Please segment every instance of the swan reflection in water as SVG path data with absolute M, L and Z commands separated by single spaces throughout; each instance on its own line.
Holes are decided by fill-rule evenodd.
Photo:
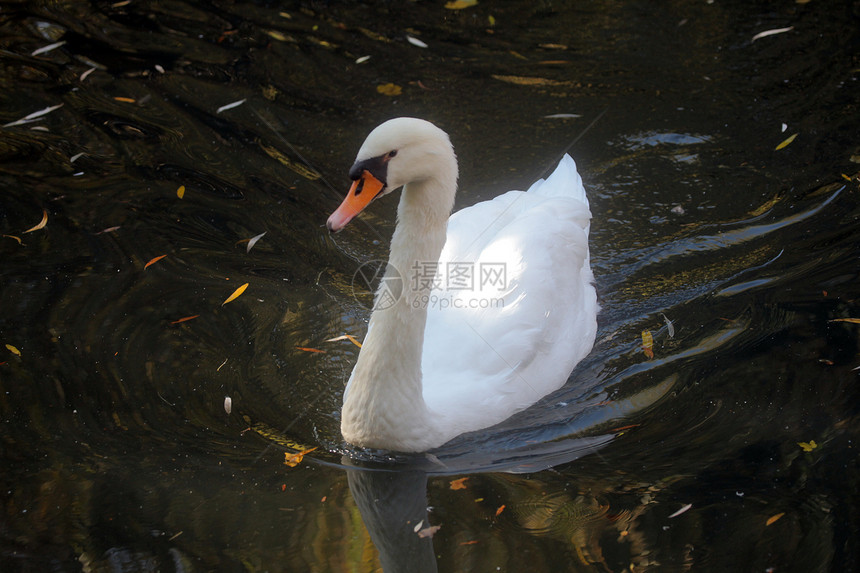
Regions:
M 515 474 L 532 473 L 570 462 L 595 451 L 613 439 L 613 434 L 592 437 L 567 439 L 524 447 L 508 453 L 503 460 L 498 453 L 492 454 L 466 453 L 468 440 L 462 440 L 463 451 L 446 455 L 419 454 L 408 456 L 388 464 L 344 456 L 341 461 L 345 467 L 350 491 L 377 551 L 385 573 L 415 572 L 420 573 L 438 571 L 432 540 L 434 521 L 428 510 L 427 486 L 429 477 L 491 471 Z

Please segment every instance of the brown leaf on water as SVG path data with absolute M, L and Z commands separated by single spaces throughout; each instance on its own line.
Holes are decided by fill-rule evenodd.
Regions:
M 125 103 L 136 103 L 136 100 L 132 98 L 126 97 L 119 96 L 112 98 L 116 101 L 117 101 Z
M 503 504 L 496 510 L 495 515 L 497 517 L 503 512 L 506 506 Z
M 388 96 L 397 96 L 402 94 L 402 87 L 392 83 L 387 83 L 385 84 L 378 85 L 376 89 L 378 93 Z
M 276 148 L 268 146 L 261 142 L 257 142 L 260 146 L 268 155 L 293 171 L 311 181 L 318 180 L 321 176 L 313 170 L 292 160 Z
M 43 216 L 40 222 L 34 226 L 23 232 L 26 234 L 43 228 L 46 226 L 48 219 L 47 211 L 43 209 Z
M 763 204 L 749 213 L 749 215 L 754 217 L 759 216 L 770 210 L 772 208 L 780 201 L 782 197 L 781 194 L 777 193 L 773 197 Z
M 766 524 L 766 526 L 770 526 L 784 516 L 786 514 L 783 512 L 774 515 L 767 519 Z
M 832 319 L 828 321 L 830 322 L 844 322 L 856 324 L 860 324 L 860 318 L 841 318 L 837 319 Z
M 650 331 L 646 330 L 641 332 L 642 342 L 642 349 L 646 356 L 649 360 L 654 358 L 653 345 L 653 337 Z
M 306 347 L 302 347 L 296 346 L 295 348 L 302 351 L 306 352 L 315 353 L 326 353 L 326 351 L 314 348 Z
M 160 260 L 166 257 L 168 255 L 164 254 L 166 255 L 162 255 L 155 257 L 146 263 L 144 267 L 144 271 L 146 269 Z
M 200 316 L 201 315 L 190 315 L 192 316 L 187 316 L 176 320 L 171 322 L 170 324 L 177 324 L 188 321 L 192 320 Z
M 457 490 L 466 489 L 467 487 L 464 483 L 470 478 L 466 477 L 461 478 L 457 479 L 451 481 L 449 486 L 451 490 Z
M 620 427 L 614 428 L 608 431 L 608 433 L 618 433 L 627 431 L 627 430 L 641 426 L 641 424 L 628 424 L 630 425 L 625 425 Z M 606 404 L 610 403 L 612 402 L 606 402 L 608 403 Z
M 369 38 L 373 40 L 385 43 L 391 43 L 391 40 L 385 36 L 384 36 L 366 28 L 358 27 L 357 26 L 356 30 L 364 35 Z
M 325 340 L 325 342 L 335 342 L 344 340 L 348 340 L 361 349 L 362 345 L 355 337 L 351 335 L 346 334 L 337 337 Z
M 290 467 L 295 467 L 302 462 L 304 455 L 305 455 L 317 449 L 319 447 L 315 447 L 296 453 L 285 452 L 285 459 L 284 464 Z
M 554 80 L 543 78 L 535 77 L 504 75 L 492 75 L 493 78 L 511 84 L 526 86 L 548 87 L 569 86 L 573 86 L 575 82 Z
M 114 227 L 109 227 L 102 230 L 94 234 L 98 235 L 106 233 L 110 233 L 120 229 L 122 227 L 118 226 L 112 226 Z
M 4 234 L 3 237 L 9 238 L 17 241 L 19 245 L 22 245 L 23 244 L 21 239 L 19 237 L 12 235 L 8 235 Z
M 236 289 L 225 301 L 220 304 L 223 306 L 230 302 L 231 302 L 243 294 L 249 285 L 249 283 L 245 283 Z

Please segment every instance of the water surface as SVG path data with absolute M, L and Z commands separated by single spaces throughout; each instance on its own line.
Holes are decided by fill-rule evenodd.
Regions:
M 498 571 L 851 571 L 858 565 L 858 327 L 858 279 L 857 87 L 858 11 L 855 3 L 676 2 L 482 3 L 457 11 L 435 2 L 372 6 L 316 2 L 0 2 L 0 187 L 0 498 L 0 562 L 4 571 Z M 358 352 L 349 341 L 325 342 L 346 333 L 362 338 L 369 311 L 353 293 L 351 279 L 362 262 L 385 258 L 397 201 L 381 200 L 342 233 L 331 238 L 323 224 L 346 190 L 348 169 L 367 131 L 398 114 L 428 118 L 450 133 L 462 166 L 457 209 L 531 183 L 568 150 L 577 161 L 592 203 L 592 261 L 602 308 L 597 343 L 563 389 L 494 429 L 459 438 L 427 457 L 358 451 L 342 443 L 337 426 L 342 390 Z M 294 469 L 283 465 L 285 451 L 317 447 Z M 653 359 L 642 350 L 642 331 L 653 336 Z M 248 290 L 229 305 L 221 303 L 244 282 Z M 439 525 L 431 540 L 415 533 Z M 760 31 L 792 30 L 756 39 Z M 266 232 L 250 251 L 246 240 Z

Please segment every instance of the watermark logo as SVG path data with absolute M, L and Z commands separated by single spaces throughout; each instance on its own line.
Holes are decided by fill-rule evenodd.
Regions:
M 425 307 L 452 308 L 483 308 L 504 307 L 504 300 L 496 295 L 508 289 L 508 276 L 506 262 L 460 262 L 416 261 L 405 276 L 386 261 L 372 260 L 361 265 L 353 276 L 352 284 L 353 296 L 364 307 L 373 310 L 385 310 L 395 305 L 402 297 L 406 297 L 406 302 L 415 308 Z
M 501 292 L 507 289 L 507 270 L 506 263 L 484 262 L 449 262 L 445 263 L 416 261 L 411 270 L 410 277 L 410 287 L 416 292 L 430 290 L 489 292 Z
M 352 279 L 352 290 L 354 299 L 363 306 L 371 310 L 384 310 L 392 307 L 403 295 L 404 282 L 401 274 L 394 266 L 383 260 L 372 260 L 362 264 L 355 272 Z

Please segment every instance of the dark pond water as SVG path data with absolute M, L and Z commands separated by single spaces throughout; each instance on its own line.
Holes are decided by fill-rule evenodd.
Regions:
M 110 1 L 0 2 L 0 424 L 0 568 L 4 571 L 442 571 L 851 571 L 860 569 L 859 324 L 838 319 L 860 318 L 860 189 L 858 185 L 860 3 L 847 1 L 488 2 L 453 11 L 443 1 L 402 3 Z M 349 283 L 362 262 L 386 257 L 396 200 L 381 200 L 345 232 L 330 238 L 323 224 L 347 189 L 347 171 L 367 131 L 398 114 L 429 118 L 450 133 L 462 164 L 458 208 L 531 183 L 568 148 L 577 161 L 593 205 L 592 260 L 602 307 L 597 345 L 562 390 L 498 427 L 458 439 L 427 457 L 356 451 L 342 442 L 338 431 L 340 399 L 358 349 L 347 341 L 325 342 L 346 333 L 362 338 L 369 313 Z M 318 447 L 293 469 L 282 463 L 290 447 Z M 643 353 L 641 332 L 653 334 L 653 359 Z M 244 282 L 248 290 L 227 305 L 221 303 Z M 415 532 L 441 525 L 430 540 Z M 246 240 L 266 232 L 249 252 Z

